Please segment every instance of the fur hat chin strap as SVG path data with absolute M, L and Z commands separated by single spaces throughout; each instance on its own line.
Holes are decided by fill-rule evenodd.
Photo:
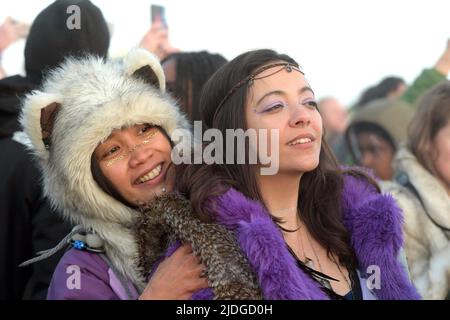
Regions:
M 68 243 L 71 238 L 77 233 L 85 231 L 84 227 L 80 225 L 76 225 L 70 233 L 66 236 L 53 248 L 46 250 L 38 252 L 37 251 L 38 256 L 29 260 L 26 261 L 20 264 L 19 267 L 24 267 L 34 263 L 45 259 L 51 256 L 65 247 Z
M 41 109 L 40 123 L 42 135 L 42 140 L 46 149 L 49 150 L 51 141 L 51 135 L 53 131 L 54 124 L 57 115 L 61 107 L 61 103 L 54 102 Z
M 71 232 L 66 236 L 53 248 L 46 250 L 37 252 L 37 257 L 31 259 L 24 262 L 19 265 L 19 267 L 24 267 L 39 261 L 46 259 L 67 246 L 69 244 L 73 247 L 79 250 L 86 250 L 98 253 L 104 253 L 104 241 L 100 236 L 86 228 L 80 225 L 78 225 L 73 228 Z

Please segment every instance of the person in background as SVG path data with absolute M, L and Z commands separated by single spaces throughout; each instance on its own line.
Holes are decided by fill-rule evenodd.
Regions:
M 450 68 L 450 39 L 448 39 L 444 50 L 432 68 L 428 68 L 423 70 L 419 76 L 417 77 L 400 98 L 409 103 L 414 107 L 416 106 L 416 103 L 423 94 L 432 87 L 437 84 L 441 82 L 445 81 L 449 74 Z
M 29 30 L 29 25 L 25 23 L 17 21 L 8 16 L 0 26 L 0 79 L 5 78 L 6 74 L 2 67 L 2 55 L 5 50 L 13 43 L 18 40 L 22 38 L 26 38 L 28 34 Z
M 344 164 L 348 162 L 348 152 L 346 143 L 344 138 L 344 134 L 348 124 L 349 116 L 346 107 L 337 99 L 333 97 L 326 97 L 318 100 L 318 107 L 322 117 L 325 130 L 325 138 L 332 149 L 339 163 Z
M 399 77 L 391 76 L 383 79 L 377 85 L 370 87 L 363 91 L 359 100 L 356 104 L 356 106 L 361 107 L 365 106 L 370 102 L 374 100 L 385 98 L 394 99 L 399 97 L 403 95 L 407 88 L 405 81 Z
M 414 106 L 418 99 L 430 88 L 436 84 L 445 80 L 449 73 L 450 67 L 450 39 L 448 39 L 445 49 L 432 68 L 425 68 L 413 82 L 410 86 L 406 85 L 403 79 L 398 77 L 387 77 L 381 81 L 378 85 L 366 89 L 362 94 L 359 100 L 351 110 L 363 108 L 374 100 L 387 98 L 393 100 L 400 99 Z
M 203 85 L 214 72 L 227 61 L 221 54 L 213 54 L 206 51 L 192 52 L 182 52 L 170 44 L 168 25 L 162 21 L 158 19 L 152 23 L 149 30 L 144 36 L 140 42 L 139 47 L 146 49 L 156 55 L 160 60 L 163 66 L 167 83 L 167 89 L 178 101 L 183 111 L 187 114 L 189 119 L 193 121 L 200 119 L 197 108 L 201 91 Z
M 425 299 L 449 299 L 450 279 L 450 82 L 446 81 L 435 86 L 421 99 L 418 109 L 409 126 L 407 144 L 397 152 L 394 164 L 396 175 L 395 182 L 380 182 L 383 191 L 391 193 L 395 198 L 404 212 L 405 249 L 410 268 L 412 280 Z
M 206 51 L 199 52 L 180 52 L 171 54 L 162 60 L 162 64 L 166 78 L 166 83 L 167 89 L 178 101 L 182 109 L 187 115 L 192 122 L 201 119 L 201 115 L 198 108 L 202 87 L 214 72 L 228 61 L 220 54 L 212 54 Z
M 152 24 L 149 30 L 145 34 L 139 43 L 139 47 L 147 50 L 151 52 L 156 55 L 159 59 L 161 61 L 169 55 L 173 53 L 180 52 L 178 48 L 173 47 L 170 41 L 169 36 L 169 31 L 168 27 L 164 22 L 160 20 L 155 20 Z
M 435 64 L 434 68 L 424 70 L 422 73 L 406 91 L 403 95 L 397 98 L 386 98 L 374 100 L 370 102 L 365 106 L 360 108 L 355 108 L 351 114 L 350 123 L 345 134 L 348 147 L 355 163 L 364 166 L 369 169 L 373 170 L 376 175 L 383 180 L 389 180 L 393 178 L 394 170 L 392 166 L 392 161 L 402 142 L 405 142 L 407 134 L 407 129 L 409 122 L 412 118 L 417 106 L 416 100 L 428 89 L 437 84 L 445 80 L 450 70 L 450 40 L 448 40 L 446 48 Z
M 364 167 L 372 170 L 375 176 L 383 180 L 391 180 L 394 175 L 394 171 L 392 163 L 396 153 L 399 149 L 401 144 L 406 141 L 406 129 L 413 116 L 414 112 L 413 108 L 407 103 L 402 100 L 393 100 L 386 98 L 373 101 L 367 106 L 358 110 L 353 115 L 350 124 L 345 133 L 345 140 L 349 151 L 355 163 Z
M 0 185 L 0 299 L 45 299 L 52 274 L 60 257 L 58 254 L 49 259 L 20 269 L 19 264 L 33 256 L 39 251 L 52 247 L 70 231 L 69 223 L 61 220 L 59 215 L 52 209 L 49 202 L 43 195 L 40 173 L 37 165 L 27 151 L 26 147 L 29 143 L 29 138 L 20 130 L 19 115 L 21 111 L 21 97 L 40 86 L 48 69 L 57 67 L 67 55 L 80 56 L 90 53 L 106 59 L 110 40 L 107 24 L 100 9 L 87 0 L 76 1 L 81 11 L 81 28 L 70 30 L 66 27 L 67 9 L 75 1 L 65 0 L 57 0 L 44 9 L 33 21 L 25 46 L 25 77 L 18 75 L 8 77 L 0 81 L 0 137 L 2 177 Z

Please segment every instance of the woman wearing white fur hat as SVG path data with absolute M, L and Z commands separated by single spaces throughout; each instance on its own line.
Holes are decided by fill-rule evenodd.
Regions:
M 157 59 L 144 50 L 134 50 L 120 63 L 105 62 L 99 58 L 90 57 L 83 60 L 68 60 L 50 74 L 40 91 L 35 91 L 25 99 L 21 123 L 32 141 L 34 154 L 38 157 L 43 173 L 45 192 L 55 206 L 63 210 L 66 218 L 77 224 L 76 229 L 62 241 L 61 247 L 70 243 L 72 247 L 61 260 L 54 274 L 48 293 L 48 299 L 83 299 L 190 298 L 191 293 L 207 286 L 207 280 L 201 276 L 203 267 L 187 245 L 182 246 L 163 262 L 153 275 L 149 284 L 136 265 L 137 248 L 132 227 L 137 207 L 142 202 L 147 202 L 157 195 L 171 191 L 173 187 L 173 169 L 170 156 L 173 144 L 169 137 L 175 129 L 188 128 L 187 122 L 173 102 L 165 93 L 165 81 L 162 69 Z M 46 257 L 61 248 L 55 248 L 44 253 Z

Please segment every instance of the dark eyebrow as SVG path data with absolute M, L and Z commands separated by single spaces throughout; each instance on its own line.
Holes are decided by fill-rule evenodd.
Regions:
M 315 97 L 315 94 L 311 87 L 307 86 L 304 87 L 299 90 L 299 92 L 300 94 L 305 92 L 308 91 L 310 91 Z
M 263 100 L 267 97 L 271 95 L 285 95 L 285 92 L 280 90 L 273 90 L 275 91 L 271 91 L 265 94 L 257 101 L 256 105 L 257 105 Z M 297 92 L 300 94 L 305 93 L 303 92 L 309 91 L 314 95 L 315 95 L 313 89 L 308 86 L 304 86 Z
M 257 101 L 256 105 L 259 105 L 263 99 L 264 100 L 267 97 L 273 95 L 285 95 L 285 93 L 284 92 L 279 90 L 274 90 L 276 91 L 271 91 L 265 94 Z

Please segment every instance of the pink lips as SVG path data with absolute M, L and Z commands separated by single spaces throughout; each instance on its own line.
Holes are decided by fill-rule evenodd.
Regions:
M 312 145 L 312 144 L 315 140 L 315 138 L 312 134 L 306 133 L 304 134 L 298 135 L 298 136 L 288 142 L 287 145 L 294 147 L 302 146 L 306 147 Z M 295 142 L 296 141 L 302 139 L 310 139 L 310 142 L 304 143 L 298 143 L 294 145 L 291 144 Z
M 141 173 L 138 177 L 134 182 L 133 185 L 137 186 L 140 185 L 148 185 L 153 184 L 154 181 L 159 179 L 159 177 L 163 175 L 165 170 L 163 161 L 154 166 L 141 172 Z M 145 182 L 140 182 L 140 178 L 148 174 L 153 170 L 159 166 L 161 165 L 161 171 L 157 176 L 152 179 Z

